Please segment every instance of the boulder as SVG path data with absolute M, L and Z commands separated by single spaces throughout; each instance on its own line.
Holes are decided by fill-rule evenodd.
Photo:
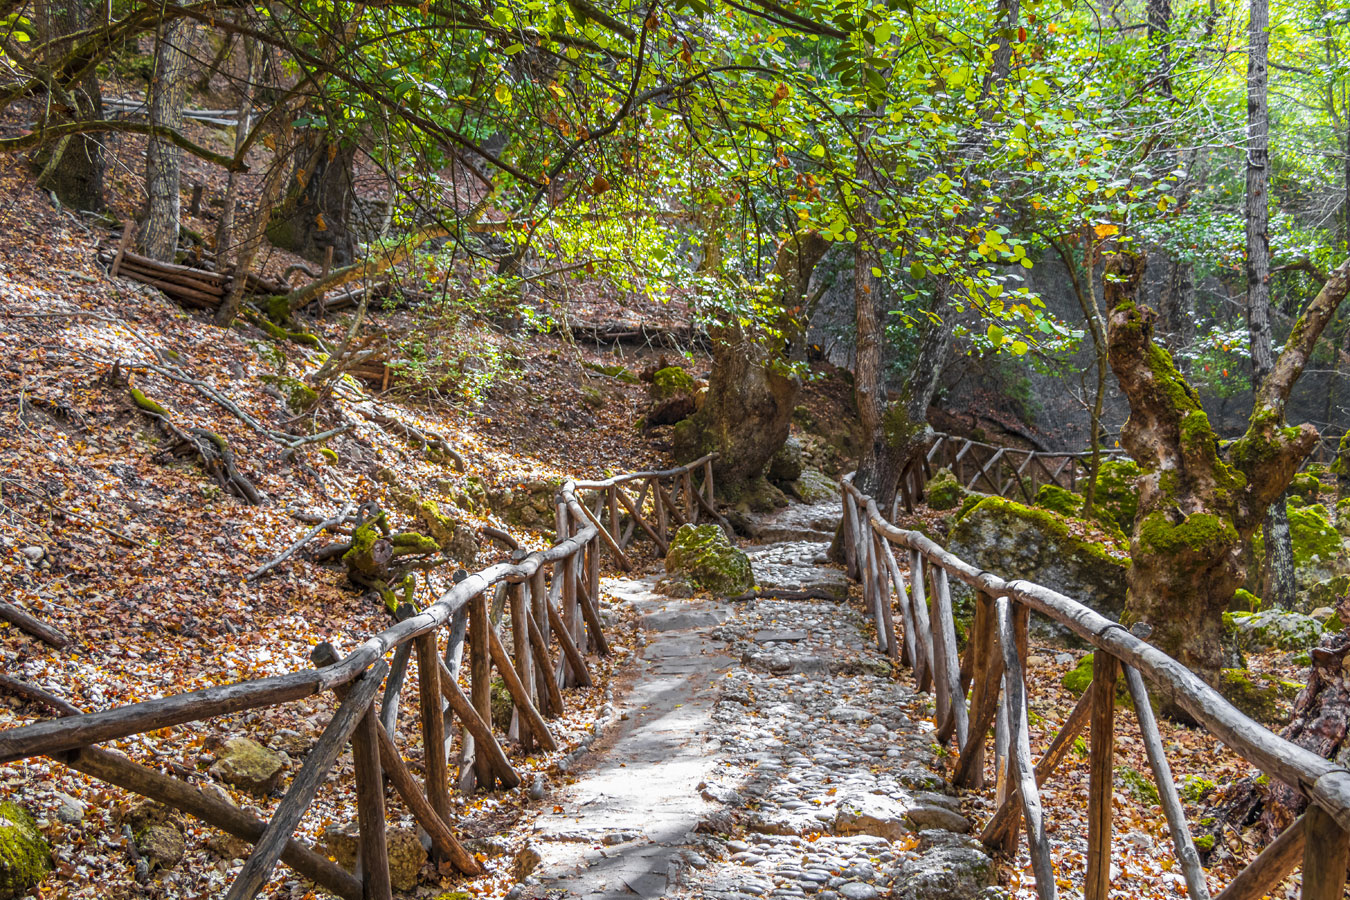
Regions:
M 215 764 L 210 768 L 210 775 L 237 788 L 261 795 L 268 795 L 278 786 L 282 774 L 290 762 L 289 757 L 284 753 L 268 750 L 249 738 L 237 737 L 227 741 Z
M 1291 504 L 1287 508 L 1292 539 L 1296 579 L 1300 588 L 1306 589 L 1319 582 L 1327 580 L 1347 570 L 1347 562 L 1342 553 L 1342 536 L 1331 523 L 1329 513 L 1323 505 L 1296 506 Z
M 558 481 L 535 480 L 523 482 L 488 495 L 492 511 L 508 523 L 529 529 L 551 529 L 554 524 L 554 498 L 560 485 Z
M 1125 602 L 1128 547 L 1121 542 L 1097 543 L 1078 536 L 1069 519 L 1048 510 L 1029 507 L 994 496 L 981 500 L 954 525 L 948 543 L 950 551 L 968 563 L 1009 580 L 1024 579 L 1052 588 L 1111 618 L 1118 619 Z M 1037 618 L 1037 629 L 1063 636 L 1068 632 Z M 969 597 L 969 589 L 953 582 L 953 599 Z
M 754 576 L 749 559 L 745 552 L 733 546 L 721 528 L 713 524 L 697 526 L 686 524 L 680 527 L 671 542 L 665 561 L 666 572 L 674 574 L 681 574 L 697 587 L 722 596 L 735 596 L 754 589 Z
M 902 863 L 895 879 L 892 897 L 896 900 L 972 900 L 983 895 L 988 888 L 995 884 L 997 874 L 992 860 L 977 840 L 941 830 L 929 830 L 921 833 L 916 852 Z
M 868 793 L 844 798 L 838 802 L 833 832 L 842 835 L 863 834 L 884 838 L 891 841 L 901 840 L 913 831 L 905 818 L 908 811 L 906 804 L 895 798 L 879 794 Z
M 696 386 L 692 377 L 680 366 L 668 366 L 654 371 L 649 388 L 650 403 L 645 419 L 645 426 L 650 427 L 676 424 L 694 413 L 696 409 Z
M 427 860 L 427 853 L 419 839 L 415 828 L 404 826 L 391 826 L 385 831 L 391 881 L 394 890 L 401 892 L 413 891 L 417 886 L 420 870 Z M 319 843 L 319 849 L 348 871 L 354 872 L 359 843 L 359 825 L 353 821 L 340 825 L 331 825 L 326 828 Z
M 769 461 L 766 474 L 769 480 L 776 484 L 783 485 L 797 481 L 803 473 L 803 448 L 800 440 L 790 435 Z
M 807 504 L 814 504 L 838 501 L 840 490 L 837 482 L 815 468 L 805 468 L 794 481 L 785 485 L 784 489 L 795 498 Z
M 129 827 L 137 850 L 151 872 L 157 869 L 171 869 L 181 861 L 186 850 L 182 819 L 170 808 L 150 800 L 143 800 L 131 806 L 123 815 L 123 823 Z
M 1337 607 L 1343 598 L 1350 596 L 1350 575 L 1341 574 L 1326 580 L 1315 583 L 1300 597 L 1296 607 L 1297 611 L 1306 612 L 1323 607 Z
M 1272 649 L 1293 650 L 1308 649 L 1318 644 L 1323 632 L 1323 625 L 1312 616 L 1278 609 L 1270 609 L 1252 613 L 1232 612 L 1224 614 L 1225 624 L 1232 627 L 1239 648 L 1257 650 Z
M 517 881 L 522 881 L 533 873 L 541 863 L 543 858 L 540 850 L 536 845 L 528 844 L 517 853 L 512 865 L 512 874 Z
M 30 814 L 17 803 L 0 801 L 0 900 L 8 900 L 28 894 L 52 869 L 50 847 Z
M 938 470 L 928 482 L 925 489 L 928 504 L 932 510 L 949 510 L 960 506 L 967 493 L 949 468 L 943 468 Z

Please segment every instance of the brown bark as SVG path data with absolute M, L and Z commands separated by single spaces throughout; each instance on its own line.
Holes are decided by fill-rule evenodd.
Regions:
M 1284 404 L 1318 337 L 1346 293 L 1350 277 L 1350 259 L 1337 270 L 1295 326 L 1285 348 L 1257 392 L 1257 404 L 1246 433 L 1230 447 L 1225 459 L 1218 456 L 1218 441 L 1193 389 L 1184 381 L 1167 352 L 1152 339 L 1153 311 L 1137 305 L 1135 298 L 1144 267 L 1144 258 L 1123 252 L 1108 259 L 1106 285 L 1109 360 L 1132 409 L 1121 435 L 1122 444 L 1144 471 L 1138 481 L 1139 507 L 1131 541 L 1132 565 L 1127 576 L 1126 622 L 1145 621 L 1153 628 L 1152 642 L 1214 684 L 1222 664 L 1221 615 L 1246 577 L 1245 551 L 1272 502 L 1282 495 L 1318 436 L 1311 424 L 1292 429 L 1284 425 Z
M 322 261 L 331 246 L 334 265 L 345 266 L 356 259 L 356 239 L 349 226 L 355 201 L 353 167 L 356 151 L 355 144 L 332 143 L 325 131 L 313 130 L 305 134 L 297 154 L 297 160 L 285 200 L 272 214 L 266 231 L 272 243 L 316 261 Z
M 151 137 L 147 143 L 146 176 L 147 201 L 140 234 L 144 255 L 157 260 L 174 261 L 180 232 L 181 149 L 163 137 Z M 152 124 L 180 131 L 183 123 L 183 108 L 187 85 L 186 73 L 189 45 L 196 26 L 192 20 L 180 18 L 163 25 L 158 43 L 156 73 L 151 87 L 150 116 Z
M 696 413 L 675 427 L 675 452 L 680 459 L 692 459 L 712 450 L 719 452 L 713 465 L 718 487 L 733 495 L 762 475 L 769 460 L 788 438 L 791 416 L 801 389 L 801 381 L 786 365 L 791 346 L 802 342 L 799 318 L 812 273 L 830 244 L 816 233 L 805 233 L 789 237 L 779 249 L 773 272 L 778 281 L 779 337 L 756 336 L 735 323 L 709 328 L 713 359 L 706 399 Z
M 67 71 L 52 71 L 50 83 L 61 96 L 53 97 L 54 105 L 60 110 L 49 124 L 103 120 L 101 89 L 93 67 L 76 83 L 63 90 L 59 87 L 87 65 L 84 58 L 65 59 L 73 42 L 60 39 L 80 34 L 89 24 L 90 12 L 83 0 L 43 0 L 36 5 L 36 27 L 48 47 L 42 64 L 58 68 L 64 65 Z M 104 207 L 103 190 L 105 159 L 99 135 L 92 133 L 76 133 L 61 139 L 50 152 L 39 153 L 35 159 L 41 168 L 38 186 L 53 193 L 63 205 L 81 210 L 101 211 Z

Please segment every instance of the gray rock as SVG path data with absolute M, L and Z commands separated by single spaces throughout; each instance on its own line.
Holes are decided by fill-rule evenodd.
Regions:
M 873 885 L 863 882 L 846 882 L 838 888 L 839 894 L 846 900 L 875 900 L 878 896 L 878 891 Z
M 79 824 L 83 819 L 86 813 L 86 806 L 82 801 L 63 793 L 57 792 L 58 805 L 56 815 L 57 819 L 64 824 L 71 825 Z
M 993 862 L 976 840 L 941 831 L 922 832 L 916 854 L 902 863 L 896 875 L 893 897 L 897 900 L 970 900 L 980 895 L 985 888 L 995 883 L 996 873 Z
M 834 821 L 834 832 L 841 835 L 862 834 L 885 838 L 892 841 L 900 839 L 912 831 L 905 818 L 908 811 L 905 804 L 891 797 L 875 794 L 864 794 L 856 796 L 851 796 L 839 801 Z
M 517 854 L 512 866 L 512 873 L 517 881 L 522 881 L 536 870 L 542 861 L 542 854 L 539 848 L 532 844 L 526 844 Z
M 910 822 L 914 825 L 915 830 L 938 829 L 951 832 L 964 833 L 970 830 L 972 824 L 961 814 L 943 806 L 924 804 L 920 804 L 910 809 L 907 814 Z

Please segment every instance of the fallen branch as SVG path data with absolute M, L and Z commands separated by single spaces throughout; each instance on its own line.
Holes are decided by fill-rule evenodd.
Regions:
M 521 549 L 519 542 L 511 535 L 506 531 L 490 526 L 483 526 L 480 530 L 483 535 L 489 538 L 496 540 L 505 546 L 510 550 L 516 551 Z
M 0 687 L 19 697 L 40 703 L 48 707 L 61 716 L 69 716 L 83 714 L 81 710 L 59 697 L 35 685 L 0 673 Z
M 364 405 L 359 405 L 354 408 L 364 417 L 377 425 L 397 431 L 408 441 L 422 445 L 420 449 L 433 450 L 451 458 L 460 472 L 466 471 L 466 463 L 463 456 L 457 451 L 442 437 L 432 432 L 426 432 L 401 420 Z
M 6 621 L 23 631 L 43 641 L 56 649 L 62 649 L 69 645 L 71 639 L 58 629 L 43 622 L 16 605 L 0 599 L 0 620 Z
M 317 524 L 307 534 L 284 551 L 247 576 L 246 581 L 254 581 L 289 558 L 315 538 L 327 528 L 338 525 L 346 521 L 355 507 L 355 503 L 348 501 L 336 516 L 326 519 Z

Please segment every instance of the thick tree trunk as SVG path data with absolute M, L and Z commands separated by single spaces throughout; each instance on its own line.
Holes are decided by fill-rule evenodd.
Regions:
M 58 142 L 53 149 L 36 154 L 35 160 L 40 168 L 38 187 L 52 192 L 63 205 L 80 210 L 101 211 L 104 207 L 103 188 L 105 168 L 105 157 L 99 134 L 72 135 Z M 82 0 L 41 0 L 36 7 L 36 26 L 45 41 L 52 41 L 46 65 L 55 66 L 70 49 L 69 43 L 60 41 L 59 37 L 76 35 L 89 25 L 90 11 Z M 64 97 L 54 97 L 53 105 L 64 111 L 53 116 L 52 125 L 70 121 L 101 120 L 103 115 L 100 85 L 93 69 L 79 83 L 67 86 Z M 52 71 L 52 82 L 58 86 L 67 80 L 64 72 Z M 71 61 L 73 72 L 83 66 L 83 60 Z
M 813 272 L 830 243 L 814 232 L 790 236 L 782 245 L 775 260 L 774 273 L 779 292 L 781 338 L 772 340 L 750 335 L 736 323 L 709 329 L 713 361 L 706 398 L 695 414 L 675 427 L 675 453 L 681 462 L 714 450 L 719 454 L 713 465 L 719 489 L 732 496 L 763 475 L 766 464 L 788 438 L 792 414 L 802 385 L 799 378 L 790 372 L 785 360 L 790 346 L 803 340 L 799 314 Z
M 180 190 L 181 150 L 167 140 L 151 136 L 147 143 L 146 176 L 147 199 L 141 234 L 141 244 L 144 255 L 157 260 L 174 261 L 180 232 Z M 167 126 L 176 131 L 181 130 L 187 83 L 186 74 L 189 44 L 196 25 L 191 19 L 179 18 L 163 25 L 158 43 L 156 73 L 151 87 L 150 114 L 152 124 Z
M 1313 426 L 1285 427 L 1285 403 L 1317 340 L 1350 287 L 1350 259 L 1340 266 L 1295 325 L 1283 352 L 1256 391 L 1256 405 L 1246 433 L 1229 448 L 1226 460 L 1218 457 L 1218 440 L 1195 393 L 1176 369 L 1169 354 L 1152 340 L 1153 311 L 1137 305 L 1135 297 L 1144 266 L 1143 257 L 1122 253 L 1108 259 L 1106 285 L 1109 360 L 1132 410 L 1121 434 L 1122 444 L 1143 470 L 1137 484 L 1139 506 L 1131 540 L 1132 564 L 1127 575 L 1126 623 L 1142 621 L 1153 627 L 1151 641 L 1214 684 L 1222 664 L 1221 616 L 1247 575 L 1243 554 L 1271 504 L 1283 494 L 1318 436 Z
M 332 248 L 334 266 L 347 266 L 356 260 L 356 239 L 349 225 L 355 201 L 353 167 L 356 145 L 332 143 L 323 131 L 313 130 L 306 134 L 297 155 L 297 162 L 285 200 L 273 213 L 266 234 L 274 244 L 316 261 L 324 260 L 328 248 Z

